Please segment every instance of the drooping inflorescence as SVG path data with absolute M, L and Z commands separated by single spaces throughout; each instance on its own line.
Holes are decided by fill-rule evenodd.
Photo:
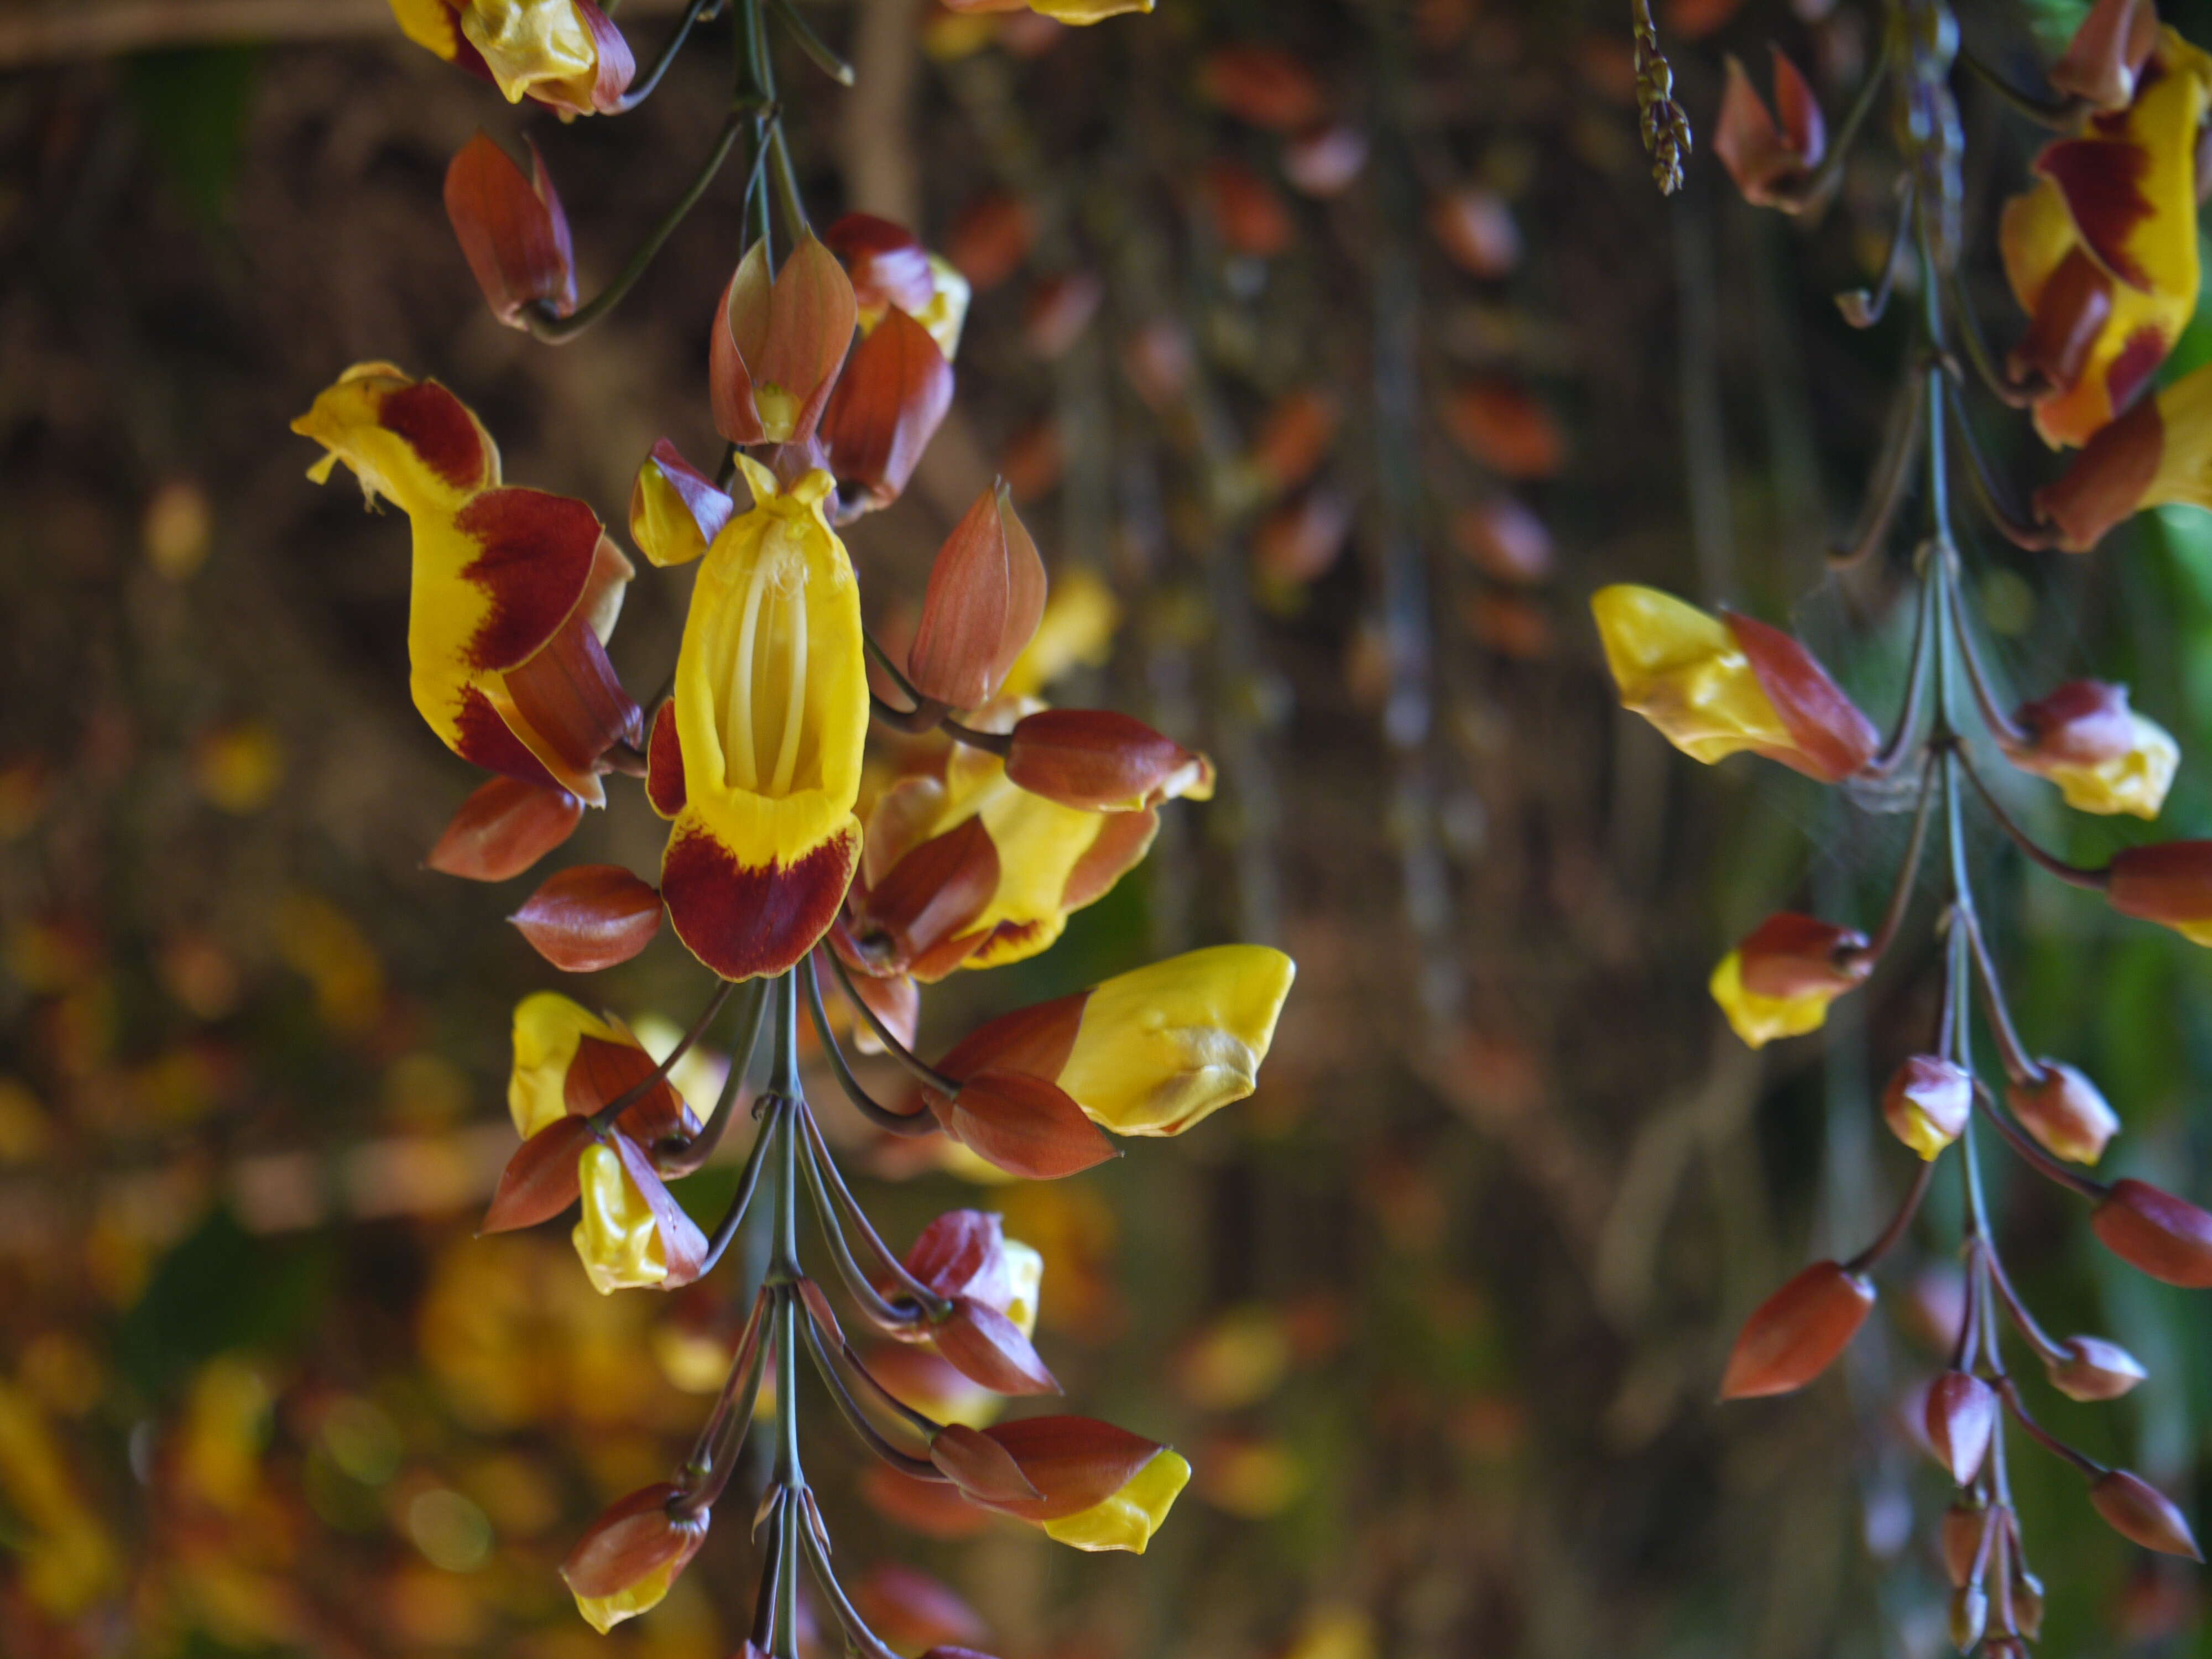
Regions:
M 1053 603 L 1043 564 L 1003 484 L 985 489 L 938 553 L 909 647 L 896 655 L 871 633 L 840 527 L 899 498 L 950 404 L 968 285 L 901 227 L 855 214 L 814 234 L 787 151 L 762 0 L 733 0 L 738 47 L 729 115 L 697 178 L 620 276 L 580 307 L 568 222 L 541 156 L 527 173 L 481 134 L 451 164 L 445 200 L 465 258 L 501 321 L 559 341 L 607 314 L 744 139 L 748 243 L 710 321 L 706 391 L 727 452 L 711 475 L 663 440 L 642 462 L 628 507 L 628 541 L 654 568 L 697 565 L 681 647 L 656 697 L 633 699 L 606 653 L 635 565 L 592 506 L 504 482 L 495 440 L 451 390 L 380 362 L 350 368 L 294 426 L 325 448 L 313 477 L 343 465 L 410 519 L 415 547 L 408 647 L 416 706 L 450 750 L 495 775 L 465 803 L 428 861 L 452 876 L 502 882 L 536 866 L 627 775 L 670 828 L 654 879 L 616 865 L 575 866 L 544 879 L 511 920 L 556 968 L 594 972 L 638 956 L 666 923 L 713 981 L 692 1026 L 658 1062 L 624 1020 L 544 992 L 516 1008 L 509 1104 L 521 1143 L 500 1180 L 483 1230 L 527 1228 L 577 1210 L 572 1239 L 598 1290 L 678 1289 L 713 1273 L 750 1218 L 766 1220 L 764 1261 L 721 1392 L 672 1479 L 624 1497 L 591 1525 L 562 1568 L 583 1616 L 603 1631 L 655 1605 L 702 1546 L 766 1392 L 775 1403 L 766 1490 L 744 1497 L 762 1550 L 749 1651 L 797 1659 L 803 1565 L 817 1615 L 877 1659 L 890 1654 L 842 1585 L 799 1449 L 801 1353 L 849 1431 L 896 1474 L 1088 1550 L 1143 1550 L 1191 1473 L 1175 1450 L 1081 1416 L 959 1420 L 902 1382 L 897 1345 L 928 1350 L 966 1382 L 1000 1396 L 1058 1392 L 1032 1343 L 1042 1260 L 977 1209 L 941 1215 L 902 1255 L 881 1237 L 845 1181 L 800 1079 L 802 1017 L 854 1110 L 878 1132 L 946 1137 L 1011 1176 L 1051 1180 L 1117 1155 L 1111 1136 L 1175 1136 L 1253 1089 L 1295 970 L 1287 956 L 1255 945 L 1201 949 L 988 1023 L 933 1064 L 916 1053 L 920 988 L 959 970 L 1033 957 L 1145 857 L 1166 802 L 1212 793 L 1212 762 L 1122 714 L 1042 703 Z M 393 0 L 409 37 L 497 85 L 571 117 L 634 108 L 719 0 L 694 0 L 645 72 L 592 0 Z M 749 1101 L 757 1129 L 726 1212 L 703 1229 L 675 1196 L 738 1116 L 764 1030 L 766 1086 Z M 892 1359 L 854 1343 L 799 1248 L 804 1204 L 852 1313 Z M 686 1099 L 678 1067 L 710 1037 L 732 1058 L 714 1099 Z M 910 1102 L 874 1098 L 847 1051 L 889 1055 L 915 1084 Z M 1071 23 L 1151 9 L 1141 0 L 1040 0 L 1035 9 Z M 772 6 L 801 51 L 842 83 L 853 78 L 787 4 Z
M 2044 1608 L 2009 1484 L 2008 1426 L 2081 1470 L 2094 1508 L 2119 1533 L 2150 1550 L 2198 1557 L 2189 1526 L 2172 1503 L 2134 1474 L 2101 1465 L 2035 1421 L 2008 1360 L 2024 1352 L 2069 1399 L 2109 1401 L 2145 1381 L 2145 1367 L 2102 1338 L 2049 1335 L 2008 1277 L 1977 1160 L 1978 1127 L 2039 1174 L 2087 1201 L 2094 1236 L 2127 1263 L 2167 1284 L 2212 1287 L 2212 1214 L 2142 1181 L 2089 1176 L 2122 1121 L 2094 1083 L 2074 1066 L 2035 1054 L 2013 1019 L 1984 915 L 1994 896 L 1969 866 L 1966 817 L 1982 814 L 2044 872 L 2104 895 L 2113 908 L 2212 943 L 2212 842 L 2134 846 L 2095 869 L 2067 864 L 2037 842 L 2003 805 L 1990 769 L 2007 766 L 2056 785 L 2070 808 L 2157 818 L 2180 757 L 2176 742 L 2117 684 L 2082 678 L 2008 708 L 1987 666 L 1968 561 L 1952 517 L 1953 483 L 1961 483 L 1996 531 L 2024 549 L 2086 551 L 2114 524 L 2148 505 L 2212 502 L 2206 369 L 2147 392 L 2197 303 L 2199 168 L 2212 106 L 2212 59 L 2160 21 L 2151 0 L 2098 0 L 2049 74 L 2050 95 L 2014 89 L 1966 51 L 1944 0 L 1889 0 L 1877 53 L 1833 143 L 1806 79 L 1777 52 L 1773 113 L 1732 58 L 1713 147 L 1749 202 L 1796 213 L 1825 203 L 1864 119 L 1887 91 L 1897 148 L 1895 237 L 1876 286 L 1838 298 L 1846 321 L 1867 328 L 1907 289 L 1923 307 L 1906 381 L 1858 529 L 1838 563 L 1880 556 L 1917 481 L 1927 514 L 1911 557 L 1913 631 L 1906 678 L 1886 732 L 1867 718 L 1802 644 L 1765 624 L 1636 586 L 1601 590 L 1593 608 L 1621 700 L 1697 760 L 1754 751 L 1862 799 L 1908 802 L 1912 822 L 1887 905 L 1868 930 L 1796 912 L 1768 917 L 1711 974 L 1711 992 L 1735 1031 L 1752 1047 L 1819 1030 L 1834 1001 L 1866 983 L 1910 920 L 1923 863 L 1937 870 L 1942 997 L 1924 1045 L 1900 1059 L 1874 1106 L 1920 1163 L 1892 1220 L 1855 1256 L 1810 1266 L 1760 1305 L 1739 1334 L 1720 1389 L 1725 1399 L 1784 1394 L 1810 1383 L 1843 1352 L 1875 1305 L 1873 1269 L 1908 1231 L 1942 1162 L 1961 1180 L 1965 1293 L 1947 1366 L 1921 1396 L 1925 1443 L 1958 1489 L 1941 1533 L 1958 1647 L 2016 1656 L 2039 1633 Z M 1996 252 L 2027 323 L 2002 361 L 1989 349 L 1960 272 L 1974 250 L 1961 201 L 1964 138 L 1952 82 L 1972 72 L 2056 131 L 2002 216 Z M 1984 398 L 2029 413 L 2046 445 L 2080 452 L 2021 512 L 1975 445 L 1966 405 Z M 1972 1042 L 1977 993 L 1996 1072 L 1985 1079 Z

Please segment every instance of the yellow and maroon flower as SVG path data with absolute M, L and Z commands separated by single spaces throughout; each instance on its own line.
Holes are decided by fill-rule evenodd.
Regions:
M 511 103 L 528 97 L 568 117 L 617 109 L 635 74 L 635 59 L 621 32 L 591 0 L 390 0 L 403 33 L 438 56 L 493 82 Z
M 1732 612 L 1716 617 L 1654 588 L 1623 584 L 1600 589 L 1590 602 L 1622 705 L 1643 715 L 1678 748 L 1706 764 L 1747 749 L 1825 782 L 1835 783 L 1859 770 L 1874 755 L 1880 739 L 1871 725 L 1802 644 L 1776 629 Z
M 637 738 L 641 714 L 621 685 L 605 653 L 632 568 L 583 501 L 501 483 L 499 450 L 474 414 L 437 381 L 416 382 L 386 363 L 352 367 L 292 427 L 328 450 L 308 476 L 323 483 L 341 459 L 355 471 L 370 502 L 386 497 L 408 513 L 414 533 L 409 635 L 411 690 L 417 709 L 451 750 L 485 769 L 603 805 L 600 759 L 615 742 Z
M 2009 284 L 2031 321 L 2009 366 L 2016 380 L 2034 388 L 2037 429 L 2052 447 L 2079 446 L 2127 410 L 2166 356 L 2196 307 L 2199 285 L 2197 150 L 2212 91 L 2212 59 L 2166 28 L 2136 80 L 2132 100 L 2122 110 L 2091 115 L 2080 132 L 2047 145 L 2036 160 L 2037 184 L 2006 205 L 1999 243 Z
M 2034 505 L 2039 519 L 2058 530 L 2062 545 L 2069 551 L 2087 552 L 2115 526 L 2138 511 L 2165 505 L 2186 505 L 2212 510 L 2212 365 L 2185 374 L 2094 434 L 2061 477 L 2035 492 Z
M 1867 980 L 1874 966 L 1865 935 L 1802 914 L 1785 912 L 1771 915 L 1722 959 L 1710 979 L 1709 990 L 1740 1038 L 1754 1049 L 1778 1038 L 1805 1034 L 1823 1026 L 1829 1005 Z
M 823 514 L 833 480 L 816 470 L 784 491 L 764 466 L 739 458 L 756 502 L 750 512 L 727 518 L 711 494 L 678 492 L 660 460 L 647 464 L 666 513 L 642 550 L 661 565 L 703 554 L 678 658 L 672 699 L 659 711 L 653 727 L 647 785 L 654 806 L 675 821 L 663 860 L 661 891 L 677 933 L 703 963 L 730 980 L 779 973 L 801 960 L 836 919 L 859 860 L 862 832 L 854 815 L 870 708 L 857 585 L 846 550 Z
M 596 1519 L 560 1567 L 583 1617 L 604 1635 L 617 1624 L 657 1606 L 704 1541 L 710 1521 L 707 1511 L 674 1512 L 672 1508 L 684 1495 L 681 1488 L 664 1482 L 625 1496 Z
M 1174 1449 L 1099 1420 L 1071 1416 L 1030 1418 L 978 1431 L 951 1427 L 941 1431 L 932 1444 L 932 1458 L 970 1502 L 1041 1527 L 1048 1537 L 1085 1551 L 1125 1550 L 1141 1554 L 1190 1477 L 1190 1464 Z
M 955 358 L 971 298 L 971 288 L 966 277 L 943 256 L 927 251 L 910 232 L 893 222 L 866 214 L 846 214 L 823 233 L 823 244 L 842 259 L 854 288 L 860 327 L 864 334 L 872 332 L 890 309 L 897 309 L 922 325 L 948 363 Z
M 2124 812 L 2149 820 L 2158 817 L 2180 756 L 2176 740 L 2159 725 L 2130 708 L 2127 687 L 2100 681 L 2073 681 L 2014 712 L 2018 734 L 2001 734 L 2002 750 L 2013 765 L 2057 783 L 2067 804 L 2078 810 L 2107 815 Z

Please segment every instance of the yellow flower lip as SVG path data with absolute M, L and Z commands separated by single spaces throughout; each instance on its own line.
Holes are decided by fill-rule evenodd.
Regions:
M 869 710 L 857 585 L 844 547 L 827 524 L 822 504 L 835 486 L 826 472 L 810 472 L 786 492 L 763 467 L 743 461 L 756 505 L 726 525 L 705 551 L 677 665 L 672 714 L 655 728 L 653 763 L 657 804 L 678 806 L 661 873 L 670 918 L 694 955 L 728 979 L 781 972 L 804 957 L 833 922 L 859 859 L 860 827 L 854 816 Z
M 1778 1038 L 1802 1035 L 1821 1027 L 1832 1001 L 1863 982 L 1874 969 L 1865 935 L 1808 916 L 1787 912 L 1771 916 L 1723 957 L 1711 975 L 1708 988 L 1739 1037 L 1754 1049 Z

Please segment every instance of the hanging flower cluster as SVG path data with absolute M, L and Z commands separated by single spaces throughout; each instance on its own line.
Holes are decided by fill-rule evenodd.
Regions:
M 1863 328 L 1882 315 L 1900 270 L 1913 266 L 1925 307 L 1921 342 L 1850 561 L 1885 548 L 1902 497 L 1924 472 L 1928 520 L 1913 556 L 1917 610 L 1908 679 L 1885 736 L 1800 643 L 1765 624 L 1632 586 L 1601 591 L 1593 609 L 1622 702 L 1700 762 L 1748 750 L 1866 798 L 1903 792 L 1917 807 L 1889 902 L 1870 933 L 1801 913 L 1771 915 L 1728 953 L 1711 975 L 1711 992 L 1735 1031 L 1752 1047 L 1819 1030 L 1833 1002 L 1866 982 L 1906 922 L 1931 830 L 1942 871 L 1941 1011 L 1923 1050 L 1901 1057 L 1878 1099 L 1881 1120 L 1920 1162 L 1894 1218 L 1855 1257 L 1808 1267 L 1753 1312 L 1730 1354 L 1720 1392 L 1727 1399 L 1784 1394 L 1812 1382 L 1844 1350 L 1875 1305 L 1874 1267 L 1907 1231 L 1947 1152 L 1963 1179 L 1966 1296 L 1948 1367 L 1924 1391 L 1924 1442 L 1958 1487 L 1941 1533 L 1957 1646 L 2017 1659 L 2042 1623 L 2043 1588 L 2029 1567 L 2008 1476 L 2007 1424 L 2082 1472 L 2093 1505 L 2118 1532 L 2147 1548 L 2197 1558 L 2191 1528 L 2173 1504 L 2136 1475 L 2099 1464 L 2038 1424 L 2009 1366 L 2004 1325 L 2069 1399 L 2112 1400 L 2146 1379 L 2142 1365 L 2102 1338 L 2050 1336 L 2006 1275 L 1978 1169 L 1977 1121 L 2033 1170 L 2089 1201 L 2094 1235 L 2128 1264 L 2172 1285 L 2212 1288 L 2212 1214 L 2141 1181 L 2090 1177 L 2122 1121 L 2094 1083 L 2075 1066 L 2033 1054 L 2014 1024 L 1978 909 L 1962 823 L 1971 800 L 2046 872 L 2102 894 L 2114 908 L 2212 944 L 2212 842 L 2136 846 L 2096 870 L 2070 866 L 2036 843 L 2004 810 L 1986 775 L 2001 764 L 2048 781 L 2077 811 L 2156 819 L 2179 760 L 2176 742 L 2115 684 L 2078 679 L 2008 709 L 1987 673 L 1948 500 L 1959 476 L 1997 529 L 2023 547 L 2087 550 L 2110 526 L 2146 505 L 2212 500 L 2212 371 L 2198 370 L 2152 397 L 2145 390 L 2197 305 L 2199 173 L 2212 106 L 2212 59 L 2160 23 L 2151 0 L 2098 0 L 2051 75 L 2051 99 L 2008 93 L 2058 129 L 2034 161 L 2035 182 L 2005 205 L 1999 241 L 2004 271 L 2028 321 L 2002 363 L 1988 350 L 1960 281 L 1962 138 L 1951 80 L 1967 61 L 1943 0 L 1890 0 L 1880 54 L 1834 144 L 1804 77 L 1777 52 L 1774 115 L 1733 60 L 1713 147 L 1748 200 L 1795 212 L 1826 200 L 1863 120 L 1887 88 L 1901 152 L 1898 233 L 1877 289 L 1841 296 L 1845 319 Z M 2031 414 L 2046 443 L 2081 452 L 2022 514 L 1983 466 L 1963 410 L 1972 387 Z M 1985 1082 L 1970 1042 L 1977 988 L 1999 1077 Z
M 562 1568 L 584 1618 L 603 1631 L 655 1605 L 701 1547 L 769 1385 L 776 1440 L 765 1493 L 742 1500 L 763 1547 L 750 1653 L 797 1659 L 802 1564 L 853 1650 L 890 1655 L 842 1587 L 799 1451 L 799 1371 L 804 1352 L 851 1431 L 892 1469 L 1085 1550 L 1143 1550 L 1191 1474 L 1173 1449 L 1106 1423 L 1059 1414 L 970 1427 L 905 1380 L 911 1369 L 856 1348 L 799 1250 L 803 1194 L 860 1322 L 992 1395 L 1058 1392 L 1032 1343 L 1043 1261 L 979 1210 L 942 1215 L 901 1255 L 878 1234 L 842 1178 L 800 1083 L 801 1009 L 853 1107 L 880 1132 L 947 1137 L 1011 1176 L 1057 1179 L 1116 1155 L 1113 1136 L 1175 1136 L 1253 1091 L 1295 971 L 1282 952 L 1248 945 L 1197 951 L 988 1023 L 933 1065 L 916 1053 L 920 985 L 1038 953 L 1144 857 L 1166 802 L 1212 793 L 1212 763 L 1125 714 L 1042 702 L 1055 597 L 1004 485 L 987 489 L 939 550 L 902 660 L 870 635 L 842 526 L 898 498 L 950 404 L 968 285 L 901 227 L 856 215 L 813 234 L 785 152 L 761 0 L 738 0 L 735 111 L 700 178 L 623 279 L 580 309 L 569 226 L 540 157 L 525 172 L 481 134 L 448 170 L 446 202 L 467 263 L 501 320 L 558 340 L 603 316 L 746 135 L 750 245 L 718 303 L 705 341 L 713 416 L 729 448 L 712 477 L 663 441 L 640 466 L 623 529 L 651 566 L 697 565 L 682 643 L 663 695 L 644 706 L 627 694 L 605 650 L 635 567 L 590 505 L 503 483 L 494 441 L 453 392 L 381 363 L 349 368 L 294 426 L 325 449 L 311 477 L 350 467 L 369 500 L 398 505 L 414 531 L 409 653 L 416 705 L 449 749 L 495 775 L 461 808 L 428 861 L 468 879 L 508 880 L 560 847 L 614 776 L 632 776 L 669 830 L 657 872 L 580 865 L 544 879 L 512 921 L 555 967 L 587 973 L 633 958 L 667 925 L 716 982 L 690 1030 L 658 1062 L 623 1021 L 548 992 L 516 1008 L 509 1102 L 520 1140 L 483 1224 L 499 1232 L 576 1214 L 570 1237 L 598 1290 L 678 1289 L 712 1273 L 750 1215 L 766 1221 L 767 1261 L 717 1402 L 674 1478 L 623 1498 L 592 1524 Z M 620 112 L 644 95 L 711 4 L 695 0 L 645 76 L 592 0 L 393 0 L 410 38 L 562 115 Z M 711 1156 L 737 1111 L 763 1028 L 768 1074 L 735 1200 L 709 1231 L 692 1220 L 674 1188 Z M 720 1028 L 733 1058 L 715 1100 L 685 1098 L 678 1066 Z M 918 1086 L 905 1103 L 872 1098 L 847 1060 L 848 1043 L 896 1060 Z M 784 6 L 798 46 L 842 81 L 851 76 Z M 1071 22 L 1148 5 L 1038 5 Z M 851 1011 L 833 1021 L 825 977 Z M 901 735 L 872 753 L 872 726 Z

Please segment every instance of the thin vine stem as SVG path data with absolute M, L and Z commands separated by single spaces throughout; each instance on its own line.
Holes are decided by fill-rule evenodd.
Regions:
M 888 1026 L 859 994 L 843 962 L 833 949 L 826 953 L 848 1000 L 866 1022 L 888 1054 L 927 1087 L 949 1098 L 957 1096 L 962 1085 L 925 1063 L 891 1032 Z M 910 1115 L 927 1116 L 927 1113 Z
M 603 1134 L 627 1109 L 647 1097 L 653 1090 L 665 1084 L 672 1070 L 691 1049 L 724 1006 L 735 988 L 734 981 L 721 981 L 705 1006 L 669 1053 L 646 1077 L 631 1085 L 590 1115 L 589 1121 L 594 1134 Z
M 905 1295 L 912 1297 L 933 1319 L 943 1317 L 950 1310 L 950 1302 L 915 1279 L 878 1235 L 862 1208 L 846 1185 L 820 1128 L 810 1110 L 801 1115 L 801 1127 L 809 1141 L 810 1162 L 886 1274 Z
M 611 113 L 628 113 L 641 106 L 652 94 L 684 47 L 695 24 L 719 13 L 724 0 L 692 0 L 642 76 L 634 80 Z
M 851 1104 L 869 1124 L 900 1136 L 917 1137 L 935 1132 L 938 1127 L 935 1118 L 926 1109 L 912 1113 L 898 1112 L 878 1103 L 858 1079 L 830 1023 L 820 988 L 818 966 L 811 960 L 807 965 L 805 984 L 811 1021 L 842 1090 Z M 850 1000 L 865 1008 L 855 995 Z

